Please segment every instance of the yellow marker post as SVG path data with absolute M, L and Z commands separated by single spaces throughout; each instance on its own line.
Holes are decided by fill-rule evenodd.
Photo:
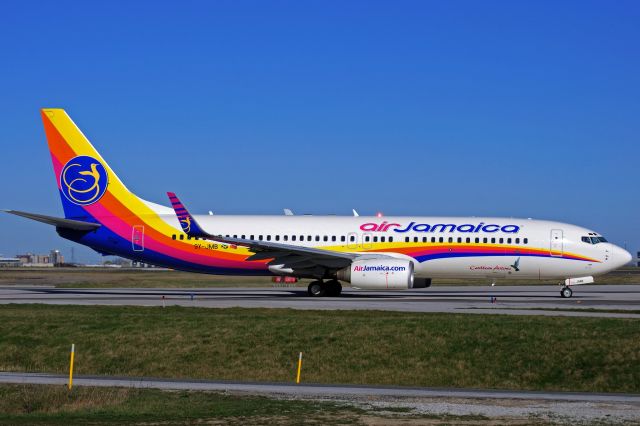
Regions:
M 70 390 L 72 389 L 73 375 L 74 355 L 75 350 L 75 346 L 76 345 L 72 344 L 70 358 L 69 380 L 68 385 L 68 389 Z
M 302 361 L 302 352 L 300 352 L 299 356 L 298 367 L 297 371 L 296 384 L 299 384 L 300 382 L 301 371 Z

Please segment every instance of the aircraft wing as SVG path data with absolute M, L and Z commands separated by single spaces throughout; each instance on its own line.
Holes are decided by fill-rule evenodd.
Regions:
M 387 256 L 380 254 L 363 254 L 338 252 L 315 248 L 297 246 L 275 242 L 243 239 L 226 237 L 221 235 L 212 235 L 204 231 L 174 193 L 168 192 L 169 198 L 184 231 L 187 235 L 214 240 L 223 243 L 247 247 L 253 254 L 245 260 L 252 261 L 272 259 L 266 264 L 271 265 L 283 265 L 279 268 L 292 268 L 299 274 L 307 274 L 311 276 L 324 275 L 325 270 L 337 270 L 348 266 L 357 258 L 382 258 Z

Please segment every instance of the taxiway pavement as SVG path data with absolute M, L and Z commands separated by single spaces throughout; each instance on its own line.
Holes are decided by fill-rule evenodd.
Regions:
M 440 286 L 424 289 L 404 291 L 361 291 L 345 288 L 341 297 L 312 298 L 306 295 L 306 288 L 296 287 L 252 288 L 241 287 L 225 288 L 200 288 L 188 289 L 166 288 L 137 289 L 127 288 L 57 288 L 45 286 L 10 286 L 0 286 L 0 304 L 19 303 L 67 304 L 80 305 L 190 306 L 213 308 L 241 307 L 252 308 L 279 308 L 337 310 L 383 310 L 417 312 L 436 312 L 490 314 L 573 316 L 640 318 L 640 285 L 594 285 L 574 287 L 574 296 L 569 299 L 562 299 L 559 294 L 560 286 L 484 286 L 480 287 L 458 286 Z

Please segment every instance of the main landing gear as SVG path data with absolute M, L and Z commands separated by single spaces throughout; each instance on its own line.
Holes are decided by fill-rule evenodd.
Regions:
M 334 297 L 338 297 L 341 295 L 342 287 L 339 281 L 335 280 L 331 280 L 326 282 L 320 281 L 322 280 L 318 280 L 310 283 L 308 287 L 308 294 L 313 297 L 321 297 L 325 296 Z
M 566 286 L 562 288 L 560 293 L 562 298 L 568 298 L 572 297 L 572 291 L 570 287 Z

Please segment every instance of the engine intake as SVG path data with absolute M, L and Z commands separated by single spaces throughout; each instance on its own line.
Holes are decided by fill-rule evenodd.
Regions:
M 340 280 L 350 282 L 354 288 L 369 290 L 398 289 L 408 289 L 413 288 L 414 280 L 414 272 L 413 263 L 407 260 L 397 259 L 369 259 L 365 260 L 355 261 L 348 267 L 338 271 L 336 276 Z

